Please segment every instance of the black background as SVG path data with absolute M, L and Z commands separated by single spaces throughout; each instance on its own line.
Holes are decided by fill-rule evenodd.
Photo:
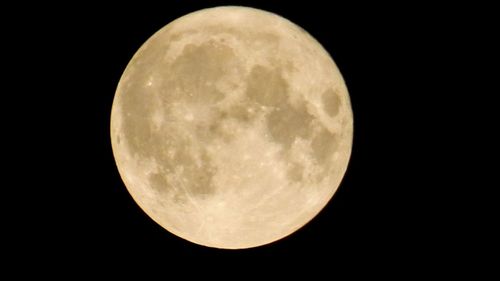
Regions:
M 16 249 L 13 254 L 18 261 L 30 260 L 69 265 L 91 269 L 114 262 L 158 262 L 185 261 L 193 265 L 212 263 L 266 264 L 271 265 L 323 261 L 322 269 L 355 268 L 359 271 L 403 269 L 407 272 L 418 272 L 426 268 L 442 268 L 445 260 L 460 254 L 450 229 L 458 217 L 450 203 L 459 188 L 450 183 L 443 159 L 459 161 L 453 150 L 454 143 L 443 137 L 457 128 L 457 122 L 467 122 L 449 97 L 458 95 L 447 81 L 459 81 L 467 75 L 458 71 L 451 74 L 447 69 L 460 67 L 455 43 L 468 28 L 457 6 L 356 4 L 348 5 L 325 1 L 307 1 L 295 4 L 290 1 L 165 1 L 161 3 L 125 3 L 112 7 L 97 5 L 43 5 L 17 8 L 18 15 L 4 25 L 20 26 L 18 30 L 10 29 L 13 43 L 6 46 L 22 54 L 8 76 L 17 106 L 11 108 L 26 126 L 12 126 L 11 130 L 20 137 L 11 140 L 23 147 L 14 160 L 15 194 L 9 217 L 16 226 L 12 232 Z M 156 31 L 176 18 L 198 9 L 228 4 L 249 6 L 274 12 L 301 26 L 320 42 L 333 57 L 344 77 L 350 94 L 354 116 L 354 145 L 349 168 L 339 189 L 333 199 L 317 217 L 293 235 L 265 246 L 244 250 L 219 250 L 196 245 L 170 234 L 154 222 L 135 204 L 121 180 L 113 159 L 109 134 L 110 111 L 115 90 L 122 73 L 135 51 Z

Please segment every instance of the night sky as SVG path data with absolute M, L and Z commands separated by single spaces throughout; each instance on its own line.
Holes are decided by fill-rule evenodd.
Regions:
M 15 199 L 5 199 L 10 209 L 8 220 L 15 226 L 11 232 L 16 249 L 11 255 L 14 262 L 32 259 L 81 268 L 77 260 L 89 261 L 88 268 L 113 261 L 165 262 L 188 261 L 193 264 L 233 262 L 243 264 L 251 262 L 268 264 L 322 260 L 332 270 L 337 267 L 394 268 L 414 270 L 418 267 L 438 268 L 442 259 L 457 252 L 447 230 L 457 219 L 443 202 L 453 201 L 447 172 L 443 171 L 444 162 L 454 155 L 451 143 L 441 136 L 456 129 L 450 112 L 442 106 L 454 92 L 441 82 L 447 80 L 445 68 L 455 61 L 454 51 L 449 42 L 461 31 L 459 14 L 450 12 L 450 7 L 415 6 L 349 5 L 325 1 L 304 1 L 297 5 L 288 1 L 163 1 L 163 5 L 122 3 L 114 8 L 97 5 L 51 6 L 41 5 L 15 9 L 19 16 L 3 25 L 20 27 L 18 32 L 10 30 L 14 43 L 6 46 L 24 55 L 11 71 L 14 93 L 30 92 L 29 96 L 13 95 L 18 105 L 29 101 L 27 106 L 12 108 L 29 126 L 9 125 L 17 136 L 30 135 L 11 141 L 24 146 L 22 157 L 15 156 Z M 249 6 L 274 12 L 301 26 L 320 42 L 333 58 L 344 77 L 350 95 L 354 117 L 354 142 L 350 163 L 341 186 L 324 210 L 302 229 L 279 241 L 257 248 L 236 251 L 213 249 L 193 244 L 165 231 L 141 210 L 128 193 L 118 173 L 112 153 L 109 132 L 111 105 L 118 81 L 132 55 L 152 34 L 171 21 L 192 11 L 225 4 Z M 416 263 L 415 255 L 424 257 Z

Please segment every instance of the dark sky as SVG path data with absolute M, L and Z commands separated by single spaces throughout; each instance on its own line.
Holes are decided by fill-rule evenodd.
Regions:
M 51 253 L 55 263 L 69 263 L 88 255 L 93 263 L 150 259 L 161 262 L 187 260 L 193 263 L 234 261 L 241 264 L 256 262 L 264 264 L 322 260 L 333 267 L 339 265 L 384 268 L 377 265 L 415 269 L 415 256 L 423 256 L 422 266 L 439 267 L 441 258 L 457 251 L 449 237 L 448 226 L 458 219 L 443 204 L 450 188 L 443 160 L 454 156 L 451 143 L 440 136 L 456 129 L 453 114 L 443 107 L 454 92 L 441 82 L 451 80 L 445 69 L 456 64 L 455 38 L 466 30 L 461 13 L 454 10 L 462 7 L 436 7 L 429 5 L 388 6 L 356 4 L 350 5 L 309 1 L 293 4 L 288 1 L 238 1 L 230 3 L 264 9 L 281 15 L 307 30 L 329 51 L 344 76 L 350 94 L 354 115 L 354 140 L 352 157 L 342 185 L 330 203 L 315 219 L 291 236 L 266 246 L 242 251 L 227 251 L 208 248 L 189 243 L 167 232 L 142 212 L 127 192 L 114 163 L 109 136 L 110 112 L 113 96 L 121 74 L 135 51 L 156 31 L 174 19 L 196 10 L 229 3 L 224 1 L 163 1 L 163 5 L 140 3 L 124 4 L 112 8 L 98 5 L 46 6 L 21 7 L 11 10 L 19 15 L 4 25 L 18 27 L 7 32 L 14 39 L 6 47 L 22 54 L 11 70 L 13 93 L 28 92 L 29 96 L 13 95 L 18 104 L 30 103 L 16 110 L 16 114 L 28 120 L 24 126 L 12 125 L 15 135 L 27 137 L 11 140 L 24 146 L 22 157 L 16 157 L 15 177 L 19 179 L 12 202 L 10 220 L 16 227 L 12 233 L 19 249 L 11 254 L 21 261 L 28 256 L 43 260 Z

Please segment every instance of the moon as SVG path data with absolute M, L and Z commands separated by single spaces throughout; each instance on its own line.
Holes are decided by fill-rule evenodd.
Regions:
M 299 26 L 273 13 L 246 7 L 224 6 L 196 11 L 179 18 L 160 29 L 140 47 L 127 66 L 119 82 L 112 104 L 110 134 L 114 158 L 124 184 L 135 201 L 154 221 L 173 234 L 197 244 L 215 248 L 238 249 L 261 246 L 288 236 L 314 218 L 328 203 L 338 188 L 346 171 L 351 153 L 353 134 L 353 118 L 349 95 L 343 78 L 332 58 L 316 40 Z

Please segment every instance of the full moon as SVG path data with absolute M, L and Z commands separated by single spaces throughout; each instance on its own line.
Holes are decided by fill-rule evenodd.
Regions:
M 181 17 L 163 27 L 144 43 L 131 59 L 118 84 L 111 112 L 111 142 L 116 163 L 123 182 L 137 204 L 156 222 L 171 233 L 194 243 L 216 248 L 237 249 L 255 247 L 273 242 L 291 234 L 315 217 L 328 203 L 339 186 L 346 171 L 351 152 L 353 133 L 353 118 L 349 96 L 343 78 L 332 58 L 314 38 L 295 24 L 275 14 L 252 8 L 226 6 L 200 10 Z

